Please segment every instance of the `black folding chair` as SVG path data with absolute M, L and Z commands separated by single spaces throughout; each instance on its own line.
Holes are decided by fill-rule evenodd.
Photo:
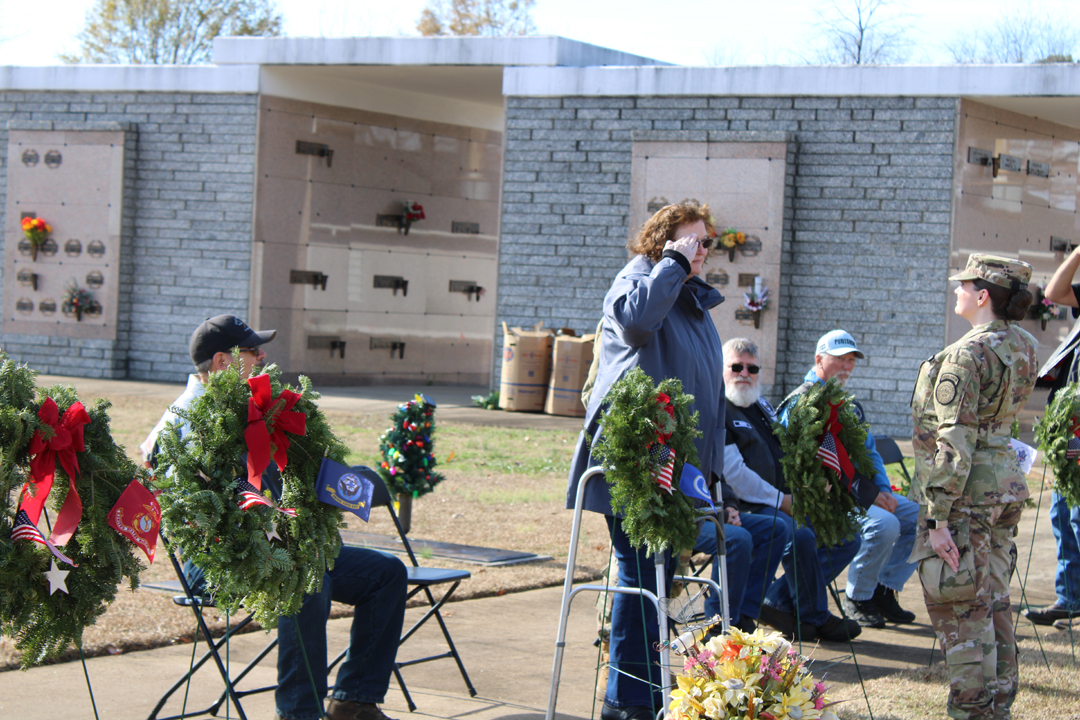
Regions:
M 230 677 L 226 664 L 221 655 L 221 648 L 226 646 L 231 638 L 245 628 L 253 620 L 250 615 L 235 625 L 230 626 L 224 636 L 217 640 L 213 639 L 202 613 L 203 608 L 215 606 L 211 597 L 194 594 L 178 560 L 162 534 L 161 540 L 185 594 L 173 596 L 173 602 L 179 606 L 191 608 L 197 623 L 195 643 L 198 643 L 200 633 L 209 647 L 199 660 L 193 663 L 189 670 L 166 691 L 148 716 L 148 720 L 177 720 L 204 715 L 216 716 L 219 709 L 230 698 L 240 720 L 247 720 L 240 701 L 245 696 L 276 690 L 276 684 L 249 690 L 239 690 L 235 686 L 277 646 L 276 636 L 234 677 Z M 158 714 L 173 694 L 190 682 L 198 670 L 210 659 L 214 660 L 226 688 L 216 702 L 206 708 L 198 710 L 185 710 L 180 714 L 158 718 Z
M 178 720 L 206 715 L 216 716 L 224 703 L 231 699 L 240 720 L 247 719 L 240 701 L 243 697 L 276 690 L 277 683 L 247 690 L 238 689 L 237 685 L 269 654 L 277 647 L 278 641 L 276 634 L 261 651 L 234 676 L 230 676 L 226 663 L 221 656 L 221 648 L 226 647 L 231 638 L 242 631 L 254 619 L 250 615 L 228 628 L 226 634 L 216 640 L 212 638 L 202 613 L 203 608 L 215 607 L 212 597 L 194 594 L 178 560 L 162 534 L 161 539 L 184 593 L 171 598 L 176 605 L 191 608 L 195 616 L 197 624 L 195 644 L 200 633 L 207 644 L 208 650 L 191 665 L 190 669 L 167 690 L 150 713 L 147 720 Z M 181 714 L 162 717 L 157 716 L 171 697 L 181 688 L 191 682 L 195 675 L 210 659 L 214 660 L 225 687 L 218 700 L 206 708 L 197 710 L 183 710 Z M 328 671 L 333 669 L 346 655 L 347 649 L 339 654 L 328 666 Z
M 416 709 L 400 671 L 404 667 L 453 657 L 471 697 L 477 694 L 469 678 L 441 614 L 440 610 L 463 580 L 472 576 L 469 571 L 420 566 L 394 509 L 391 496 L 380 476 L 369 467 L 357 466 L 351 469 L 370 480 L 374 487 L 371 508 L 385 507 L 390 515 L 409 561 L 407 566 L 409 591 L 407 601 L 422 592 L 427 599 L 428 607 L 424 614 L 401 638 L 399 648 L 432 617 L 437 621 L 449 649 L 447 652 L 406 661 L 397 661 L 393 670 L 411 712 Z M 450 583 L 449 588 L 436 600 L 432 588 Z
M 890 437 L 886 435 L 874 435 L 877 449 L 885 465 L 898 464 L 910 488 L 911 478 L 904 463 L 904 457 L 896 442 Z

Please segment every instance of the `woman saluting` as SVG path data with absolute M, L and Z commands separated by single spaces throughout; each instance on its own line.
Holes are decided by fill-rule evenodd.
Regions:
M 1011 425 L 1033 390 L 1037 370 L 1036 339 L 1012 323 L 1023 318 L 1033 298 L 1027 289 L 1032 267 L 1018 260 L 986 254 L 972 254 L 964 271 L 950 278 L 957 282 L 955 312 L 973 325 L 970 332 L 922 365 L 912 400 L 914 427 L 915 475 L 910 498 L 920 503 L 920 533 L 911 557 L 918 565 L 928 613 L 944 652 L 950 680 L 948 715 L 953 718 L 1008 718 L 1017 688 L 1016 652 L 1009 597 L 1009 581 L 1017 559 L 1013 537 L 1028 489 L 1015 452 L 1009 448 Z

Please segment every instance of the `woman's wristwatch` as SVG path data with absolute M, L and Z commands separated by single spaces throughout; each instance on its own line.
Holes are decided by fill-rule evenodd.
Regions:
M 937 520 L 928 518 L 926 521 L 926 525 L 929 530 L 935 530 L 939 528 L 939 523 Z

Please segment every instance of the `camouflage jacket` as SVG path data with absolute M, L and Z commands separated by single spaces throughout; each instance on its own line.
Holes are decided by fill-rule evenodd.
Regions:
M 1034 388 L 1037 366 L 1037 341 L 1026 331 L 1001 319 L 972 328 L 964 337 L 922 364 L 912 397 L 915 474 L 909 497 L 926 507 L 926 517 L 945 522 L 954 507 L 1000 504 L 1024 500 L 1029 493 L 1015 453 L 1009 448 L 1012 420 L 1020 412 Z

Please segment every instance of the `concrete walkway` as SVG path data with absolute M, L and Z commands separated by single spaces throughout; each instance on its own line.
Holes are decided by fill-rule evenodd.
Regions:
M 478 695 L 470 698 L 451 660 L 404 668 L 403 674 L 418 709 L 411 715 L 393 680 L 384 707 L 390 717 L 468 718 L 472 720 L 531 720 L 542 717 L 547 706 L 562 587 L 452 603 L 443 612 Z M 900 603 L 919 614 L 913 625 L 865 631 L 853 644 L 854 660 L 847 646 L 828 644 L 804 648 L 839 693 L 852 693 L 860 675 L 867 680 L 928 663 L 934 643 L 917 581 L 911 581 L 902 594 Z M 161 649 L 89 659 L 85 668 L 92 684 L 98 717 L 119 720 L 146 718 L 162 692 L 187 670 L 193 646 L 186 644 Z M 0 718 L 94 717 L 82 664 L 75 662 L 0 674 Z M 581 594 L 571 608 L 557 714 L 569 718 L 588 718 L 600 712 L 593 697 L 598 651 L 590 644 L 596 629 L 592 595 Z M 1055 548 L 1047 516 L 1049 495 L 1043 495 L 1041 511 L 1027 510 L 1018 535 L 1019 567 L 1013 582 L 1013 605 L 1021 604 L 1023 580 L 1028 604 L 1040 605 L 1052 602 Z M 421 388 L 437 399 L 443 419 L 499 425 L 577 427 L 581 420 L 528 414 L 473 410 L 468 396 L 484 392 L 482 388 Z M 328 388 L 323 407 L 357 412 L 389 413 L 416 389 L 388 388 Z M 127 394 L 160 397 L 164 406 L 183 389 L 177 385 L 42 377 L 41 383 L 72 382 L 83 396 Z M 207 665 L 189 691 L 188 709 L 206 707 L 223 689 L 215 669 Z M 402 661 L 440 651 L 444 644 L 433 622 L 401 648 L 398 659 Z M 238 637 L 231 645 L 231 663 L 238 668 L 268 641 L 266 634 L 256 633 Z M 274 716 L 272 694 L 261 694 L 244 700 L 246 716 L 265 720 Z M 274 683 L 276 677 L 273 654 L 244 681 L 246 688 Z M 350 618 L 329 622 L 330 650 L 334 654 L 347 645 Z M 161 714 L 178 715 L 183 698 L 182 690 Z M 1021 620 L 1017 635 L 1031 637 L 1037 629 Z M 237 717 L 234 708 L 222 709 L 219 717 Z M 411 609 L 405 621 L 419 612 Z

